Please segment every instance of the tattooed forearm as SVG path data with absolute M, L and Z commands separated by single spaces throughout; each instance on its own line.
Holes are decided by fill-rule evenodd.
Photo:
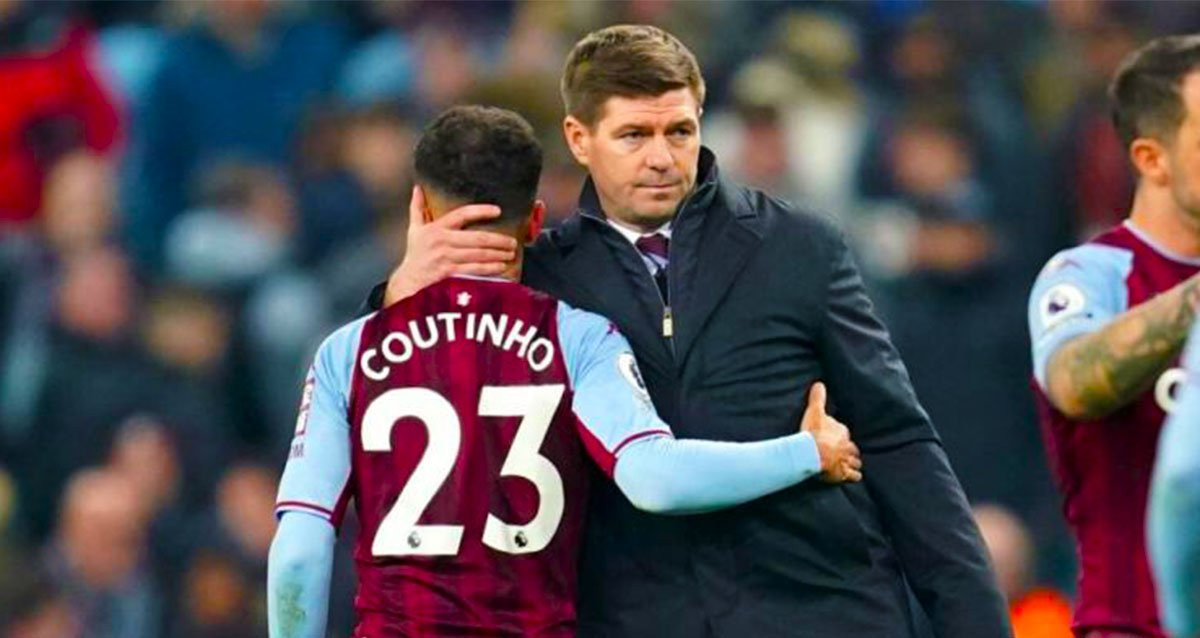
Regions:
M 300 584 L 295 583 L 283 584 L 277 593 L 278 617 L 280 632 L 283 637 L 289 637 L 300 636 L 305 624 L 307 614 L 301 603 L 303 588 Z
M 1070 417 L 1084 419 L 1102 417 L 1129 403 L 1152 384 L 1177 356 L 1183 345 L 1200 303 L 1200 279 L 1193 277 L 1155 298 L 1124 313 L 1096 332 L 1071 340 L 1061 347 L 1049 361 L 1047 369 L 1047 388 L 1049 397 L 1056 407 Z

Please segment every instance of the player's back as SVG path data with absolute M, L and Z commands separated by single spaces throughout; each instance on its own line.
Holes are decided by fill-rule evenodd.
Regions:
M 570 402 L 568 377 L 557 334 L 558 301 L 511 282 L 452 277 L 368 318 L 363 325 L 350 386 L 349 405 L 352 474 L 349 483 L 361 525 L 355 556 L 360 586 L 355 602 L 360 617 L 359 636 L 473 635 L 566 636 L 574 634 L 575 566 L 585 503 L 587 471 Z
M 1101 419 L 1074 421 L 1053 407 L 1040 384 L 1035 384 L 1036 399 L 1055 476 L 1064 495 L 1064 513 L 1077 538 L 1080 564 L 1078 605 L 1075 614 L 1075 627 L 1116 629 L 1162 636 L 1145 548 L 1144 517 L 1158 434 L 1182 372 L 1176 367 L 1165 371 L 1148 390 L 1128 405 Z M 1126 222 L 1084 245 L 1061 253 L 1044 268 L 1033 296 L 1030 322 L 1035 328 L 1035 368 L 1040 348 L 1043 359 L 1068 340 L 1095 329 L 1112 317 L 1175 286 L 1200 270 L 1200 264 L 1168 255 Z

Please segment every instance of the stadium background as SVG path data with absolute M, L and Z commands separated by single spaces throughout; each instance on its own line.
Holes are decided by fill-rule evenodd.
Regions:
M 990 505 L 981 516 L 1007 591 L 1016 603 L 1036 587 L 1070 597 L 1074 554 L 1058 510 L 1031 404 L 1024 302 L 1034 275 L 1050 254 L 1125 216 L 1133 187 L 1125 156 L 1107 118 L 1103 86 L 1122 56 L 1150 36 L 1200 28 L 1200 3 L 1023 2 L 570 2 L 77 2 L 0 0 L 0 636 L 21 627 L 86 628 L 88 636 L 265 636 L 264 582 L 275 482 L 286 453 L 306 360 L 323 335 L 354 315 L 366 292 L 403 255 L 410 148 L 426 118 L 453 102 L 481 102 L 516 108 L 536 125 L 548 154 L 541 192 L 554 219 L 570 215 L 582 176 L 561 142 L 557 78 L 567 49 L 583 32 L 615 22 L 652 22 L 678 35 L 698 56 L 709 86 L 702 136 L 729 175 L 789 200 L 818 207 L 837 217 L 853 238 L 874 295 L 973 504 Z M 341 551 L 331 614 L 336 636 L 348 633 L 352 579 Z

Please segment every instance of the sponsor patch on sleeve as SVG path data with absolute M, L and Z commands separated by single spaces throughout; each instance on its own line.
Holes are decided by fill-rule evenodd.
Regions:
M 1039 306 L 1040 319 L 1044 330 L 1048 330 L 1071 318 L 1083 314 L 1086 309 L 1086 298 L 1083 291 L 1077 286 L 1065 283 L 1056 285 L 1044 293 L 1039 301 Z

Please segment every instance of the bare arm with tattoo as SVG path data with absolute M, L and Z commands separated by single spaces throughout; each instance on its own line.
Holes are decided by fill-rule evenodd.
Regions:
M 1045 389 L 1051 402 L 1068 417 L 1075 419 L 1092 419 L 1105 416 L 1128 404 L 1154 383 L 1155 379 L 1171 365 L 1181 350 L 1200 304 L 1200 275 L 1196 275 L 1152 299 L 1115 317 L 1100 329 L 1071 339 L 1057 349 L 1048 361 L 1045 377 Z

